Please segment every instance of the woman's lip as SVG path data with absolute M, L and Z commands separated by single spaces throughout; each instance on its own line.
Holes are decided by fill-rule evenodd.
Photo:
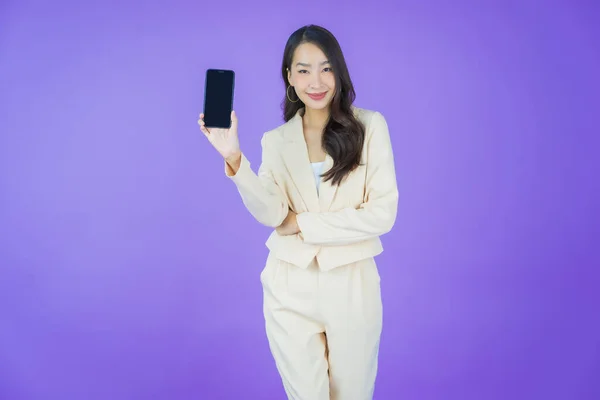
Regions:
M 324 92 L 320 93 L 310 93 L 307 95 L 313 99 L 321 99 L 325 96 L 327 92 Z

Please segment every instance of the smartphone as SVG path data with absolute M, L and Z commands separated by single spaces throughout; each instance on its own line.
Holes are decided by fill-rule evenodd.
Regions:
M 230 128 L 231 124 L 231 113 L 233 109 L 234 90 L 235 82 L 235 74 L 233 70 L 215 69 L 208 69 L 206 72 L 204 102 L 204 118 L 205 126 L 209 128 Z

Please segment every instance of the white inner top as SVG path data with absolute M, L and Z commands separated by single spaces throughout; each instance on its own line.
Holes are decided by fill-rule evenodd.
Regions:
M 313 170 L 316 186 L 317 190 L 317 194 L 319 192 L 319 188 L 321 180 L 320 174 L 321 175 L 324 162 L 314 162 L 316 163 L 311 163 Z

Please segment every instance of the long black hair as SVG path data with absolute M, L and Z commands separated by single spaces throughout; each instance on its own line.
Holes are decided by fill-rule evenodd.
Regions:
M 354 115 L 352 106 L 356 96 L 342 50 L 337 40 L 331 32 L 322 27 L 314 25 L 307 25 L 293 32 L 286 44 L 281 69 L 284 86 L 286 90 L 288 85 L 288 68 L 291 72 L 294 53 L 299 44 L 311 43 L 319 47 L 323 51 L 332 67 L 335 78 L 335 93 L 332 99 L 329 119 L 324 130 L 322 142 L 323 149 L 333 158 L 333 167 L 322 175 L 325 181 L 332 180 L 333 185 L 339 184 L 350 172 L 360 165 L 362 151 L 365 139 L 365 127 Z M 293 102 L 288 99 L 287 90 L 282 104 L 284 121 L 289 121 L 304 105 L 301 100 Z

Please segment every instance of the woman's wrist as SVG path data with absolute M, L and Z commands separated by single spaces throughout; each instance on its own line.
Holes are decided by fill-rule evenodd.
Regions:
M 231 163 L 235 163 L 240 161 L 242 153 L 241 150 L 239 150 L 234 153 L 226 157 L 225 158 L 226 162 Z
M 233 174 L 234 175 L 236 174 L 241 164 L 241 159 L 242 155 L 241 151 L 239 151 L 234 154 L 225 158 L 225 162 L 227 163 Z

